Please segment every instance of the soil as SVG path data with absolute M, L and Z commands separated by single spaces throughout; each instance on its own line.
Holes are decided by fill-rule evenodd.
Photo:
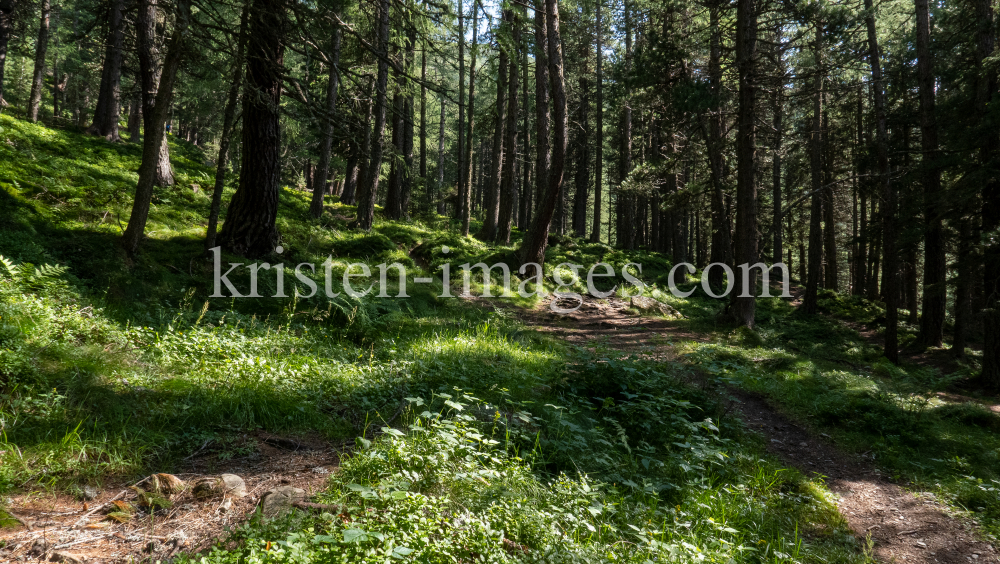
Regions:
M 339 467 L 340 453 L 334 446 L 312 437 L 282 437 L 260 433 L 245 437 L 244 450 L 251 453 L 245 457 L 224 459 L 210 449 L 203 449 L 184 462 L 176 476 L 183 480 L 229 473 L 243 477 L 248 494 L 238 499 L 221 498 L 198 500 L 188 490 L 170 497 L 171 507 L 151 513 L 139 511 L 126 523 L 119 523 L 107 517 L 109 501 L 120 500 L 135 505 L 137 494 L 124 483 L 106 485 L 94 499 L 86 502 L 66 494 L 31 493 L 12 496 L 7 505 L 22 523 L 17 529 L 0 529 L 0 562 L 40 562 L 43 555 L 36 544 L 39 540 L 47 544 L 46 554 L 53 551 L 81 560 L 87 564 L 120 562 L 165 561 L 178 552 L 196 552 L 208 547 L 216 540 L 225 536 L 227 529 L 244 522 L 253 514 L 263 493 L 281 485 L 293 485 L 311 494 L 324 489 L 329 475 Z
M 931 493 L 909 491 L 883 476 L 867 453 L 860 456 L 841 451 L 823 437 L 796 423 L 762 398 L 735 388 L 726 390 L 733 399 L 731 408 L 748 428 L 762 435 L 769 452 L 806 475 L 821 478 L 837 497 L 837 508 L 861 543 L 872 541 L 874 554 L 880 563 L 1000 563 L 996 547 L 982 540 L 973 521 L 952 512 Z M 681 330 L 679 323 L 660 316 L 650 317 L 635 315 L 623 299 L 595 300 L 588 296 L 579 310 L 567 315 L 552 314 L 547 301 L 533 310 L 518 312 L 523 321 L 540 330 L 589 349 L 599 342 L 614 350 L 666 361 L 675 360 L 674 343 L 689 340 L 703 341 L 706 337 Z

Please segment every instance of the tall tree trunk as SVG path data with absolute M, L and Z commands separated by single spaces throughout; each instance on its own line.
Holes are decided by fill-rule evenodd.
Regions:
M 235 118 L 236 107 L 242 82 L 250 4 L 249 0 L 244 2 L 239 33 L 237 40 L 237 51 L 233 64 L 232 79 L 226 104 L 220 141 L 216 172 L 205 242 L 205 251 L 207 255 L 216 245 L 217 229 L 225 178 L 228 167 L 229 150 Z
M 141 135 L 142 105 L 141 96 L 141 88 L 135 90 L 132 95 L 132 99 L 130 102 L 129 113 L 127 125 L 127 131 L 131 142 L 135 143 L 139 142 Z
M 529 156 L 531 145 L 528 90 L 528 59 L 527 36 L 522 36 L 521 51 L 521 89 L 523 113 L 522 131 L 524 150 L 520 201 L 521 205 L 521 212 L 519 216 L 519 227 L 522 231 L 528 228 L 531 222 L 533 209 L 533 190 L 529 180 L 532 167 L 532 162 Z M 521 17 L 527 26 L 527 8 L 522 6 Z
M 580 101 L 577 119 L 579 129 L 575 136 L 574 149 L 576 154 L 575 177 L 575 192 L 573 205 L 572 228 L 574 235 L 582 238 L 586 236 L 588 203 L 588 194 L 590 182 L 590 145 L 591 133 L 589 121 L 589 87 L 587 77 L 586 64 L 580 73 L 579 85 L 580 93 Z
M 504 143 L 507 105 L 506 98 L 508 88 L 507 83 L 509 79 L 509 55 L 505 49 L 501 47 L 499 51 L 496 106 L 494 114 L 495 120 L 495 127 L 493 133 L 491 159 L 488 182 L 486 187 L 485 196 L 483 225 L 476 237 L 484 241 L 492 241 L 496 240 L 500 218 L 500 207 L 503 166 L 505 150 Z
M 823 182 L 825 187 L 822 191 L 823 196 L 824 248 L 825 261 L 824 266 L 824 288 L 834 291 L 838 291 L 839 271 L 839 255 L 836 240 L 836 213 L 835 204 L 836 200 L 835 187 L 833 176 L 833 161 L 834 153 L 828 140 L 829 136 L 829 122 L 828 113 L 824 110 L 822 130 L 821 134 L 823 138 L 824 178 Z
M 242 102 L 242 161 L 238 187 L 230 202 L 226 219 L 219 236 L 220 245 L 236 254 L 253 258 L 265 255 L 273 251 L 279 239 L 276 223 L 280 190 L 280 98 L 282 87 L 284 44 L 287 14 L 285 5 L 267 0 L 252 0 L 249 17 L 249 40 L 247 56 L 247 79 Z
M 509 62 L 507 102 L 504 149 L 504 166 L 502 176 L 499 213 L 496 242 L 505 245 L 509 244 L 513 217 L 516 210 L 517 191 L 516 186 L 516 173 L 518 120 L 519 58 L 516 50 L 520 44 L 521 26 L 514 10 L 507 10 L 506 17 L 512 31 L 512 51 L 508 58 Z
M 897 272 L 895 211 L 897 206 L 895 189 L 891 183 L 889 163 L 889 146 L 885 97 L 877 34 L 872 0 L 865 0 L 866 22 L 868 41 L 868 55 L 872 78 L 872 86 L 876 125 L 876 149 L 880 187 L 884 204 L 882 216 L 882 249 L 884 257 L 885 272 Z M 882 281 L 889 299 L 886 304 L 886 327 L 884 335 L 884 356 L 894 363 L 898 362 L 898 336 L 897 285 L 895 276 L 888 276 Z
M 823 201 L 822 191 L 823 153 L 823 141 L 822 128 L 824 68 L 821 57 L 823 46 L 823 22 L 816 22 L 816 34 L 814 49 L 816 62 L 812 125 L 809 150 L 810 154 L 811 200 L 807 283 L 802 308 L 805 313 L 814 314 L 818 312 L 818 290 L 821 276 L 822 248 L 822 229 L 821 225 Z
M 1000 238 L 989 237 L 984 247 L 984 269 L 983 288 L 985 299 L 983 317 L 984 331 L 982 377 L 983 385 L 995 391 L 1000 391 Z M 989 115 L 986 111 L 987 106 L 994 100 L 997 83 L 997 73 L 995 65 L 986 65 L 986 60 L 994 54 L 995 46 L 993 4 L 991 0 L 976 0 L 977 41 L 976 58 L 978 75 L 976 104 L 979 116 Z M 1000 142 L 995 121 L 986 122 L 980 140 L 978 163 L 985 175 L 982 192 L 983 206 L 981 232 L 994 234 L 1000 226 L 1000 179 L 994 162 Z
M 436 193 L 437 203 L 437 214 L 445 214 L 445 203 L 442 195 L 444 188 L 445 162 L 445 121 L 446 111 L 444 98 L 442 98 L 440 104 L 439 132 L 438 139 L 438 158 L 437 173 L 438 175 Z
M 174 30 L 168 46 L 159 85 L 154 101 L 148 99 L 152 97 L 148 87 L 154 73 L 149 55 L 153 50 L 154 37 L 152 33 L 155 28 L 155 10 L 152 0 L 144 0 L 139 8 L 139 19 L 137 27 L 140 58 L 140 68 L 144 89 L 144 127 L 146 131 L 135 197 L 129 221 L 122 238 L 122 246 L 130 256 L 136 252 L 143 236 L 149 212 L 156 171 L 159 161 L 159 151 L 165 135 L 164 126 L 171 102 L 177 74 L 183 55 L 191 10 L 189 0 L 178 0 L 175 7 L 177 14 Z
M 554 135 L 551 158 L 551 167 L 548 172 L 549 185 L 540 204 L 538 212 L 531 226 L 524 236 L 521 251 L 522 263 L 543 264 L 549 229 L 557 201 L 562 190 L 563 178 L 568 141 L 568 120 L 561 38 L 559 27 L 559 15 L 558 0 L 545 0 L 546 10 L 546 19 L 548 66 L 553 105 L 554 121 Z
M 395 91 L 393 95 L 392 112 L 391 143 L 393 150 L 390 160 L 390 167 L 389 182 L 387 186 L 384 213 L 387 218 L 397 220 L 401 218 L 402 213 L 400 196 L 403 172 L 400 160 L 403 151 L 402 144 L 402 138 L 404 123 L 404 100 L 399 82 L 403 81 L 402 77 L 397 77 Z
M 782 237 L 782 191 L 781 187 L 782 147 L 785 71 L 782 48 L 782 33 L 780 24 L 775 24 L 775 59 L 778 64 L 779 78 L 773 96 L 773 125 L 775 132 L 772 166 L 772 203 L 773 207 L 772 228 L 772 259 L 774 263 L 781 263 L 783 258 Z
M 353 205 L 355 201 L 359 172 L 359 163 L 362 157 L 360 148 L 356 142 L 350 141 L 348 147 L 348 159 L 346 164 L 343 185 L 340 197 L 340 202 L 346 205 Z
M 596 129 L 595 180 L 594 215 L 591 233 L 591 242 L 600 242 L 602 203 L 603 179 L 603 51 L 602 0 L 597 0 L 596 27 L 596 109 Z M 632 42 L 631 18 L 629 0 L 625 0 L 624 4 L 626 35 L 626 73 L 630 75 Z M 629 97 L 626 93 L 626 111 L 629 124 L 626 135 L 631 138 L 631 111 Z M 585 142 L 589 143 L 589 134 Z M 585 213 L 581 221 L 585 222 Z M 579 236 L 583 237 L 582 228 Z
M 470 52 L 470 59 L 468 105 L 468 127 L 467 131 L 465 153 L 463 161 L 464 167 L 460 172 L 461 176 L 460 195 L 462 210 L 462 225 L 461 232 L 463 236 L 468 236 L 471 222 L 471 202 L 473 155 L 473 137 L 475 121 L 474 103 L 475 99 L 475 88 L 478 23 L 478 0 L 473 0 L 473 37 Z
M 104 137 L 110 141 L 116 142 L 121 141 L 118 126 L 120 107 L 120 83 L 124 41 L 124 0 L 110 0 L 108 16 L 108 32 L 100 87 L 92 125 L 88 128 L 87 133 Z
M 545 0 L 535 0 L 534 20 L 535 42 L 535 124 L 536 134 L 535 157 L 535 205 L 536 215 L 548 189 L 551 160 L 549 131 L 550 127 L 550 115 L 549 84 L 547 54 L 547 28 L 545 6 Z
M 1 114 L 5 103 L 3 98 L 5 69 L 9 43 L 13 28 L 15 11 L 17 4 L 17 0 L 0 0 L 0 112 Z
M 868 220 L 867 209 L 868 205 L 867 192 L 868 181 L 857 181 L 857 188 L 859 203 L 858 233 L 856 245 L 857 252 L 854 258 L 854 278 L 852 284 L 852 295 L 863 296 L 866 283 L 866 276 L 868 233 Z M 867 174 L 867 169 L 863 164 L 861 153 L 862 149 L 865 145 L 865 140 L 863 124 L 864 106 L 864 98 L 863 91 L 859 85 L 858 96 L 858 103 L 856 115 L 856 138 L 855 142 L 856 152 L 855 158 L 857 166 L 856 174 L 859 176 Z
M 388 60 L 389 27 L 390 15 L 390 0 L 379 0 L 379 14 L 378 46 L 379 58 L 375 92 L 375 101 L 372 120 L 370 152 L 362 156 L 370 161 L 365 168 L 364 177 L 359 189 L 357 215 L 357 225 L 361 230 L 370 231 L 374 220 L 374 209 L 376 200 L 383 153 L 384 133 L 387 112 Z
M 721 47 L 722 35 L 720 24 L 720 0 L 713 0 L 709 5 L 711 35 L 710 44 L 709 78 L 712 101 L 712 108 L 709 117 L 707 148 L 712 188 L 711 206 L 712 212 L 711 262 L 732 266 L 732 240 L 729 215 L 724 202 L 723 181 L 725 167 L 723 150 L 722 111 L 721 103 L 722 89 Z M 710 286 L 718 288 L 723 285 L 724 271 L 720 268 L 714 268 L 709 271 L 708 279 Z
M 756 0 L 737 0 L 736 47 L 737 68 L 739 79 L 736 153 L 737 157 L 737 213 L 735 257 L 737 264 L 751 265 L 757 262 L 757 193 L 755 180 L 756 158 L 756 108 L 755 104 L 756 88 L 755 56 L 757 37 Z M 739 278 L 747 280 L 742 292 L 734 295 L 730 309 L 739 324 L 753 328 L 755 323 L 756 270 L 749 270 L 750 275 Z M 737 288 L 741 287 L 741 281 L 737 281 Z
M 941 176 L 938 151 L 938 135 L 935 114 L 935 86 L 933 61 L 930 49 L 930 18 L 928 0 L 915 0 L 916 16 L 916 44 L 921 123 L 922 175 L 923 186 L 925 233 L 924 246 L 925 252 L 922 312 L 918 342 L 925 347 L 942 345 L 946 306 L 946 263 L 944 233 L 940 210 L 944 203 L 941 199 Z
M 426 109 L 427 107 L 427 93 L 426 82 L 427 60 L 426 56 L 427 50 L 427 40 L 422 41 L 421 52 L 421 80 L 420 95 L 421 105 L 420 120 L 419 157 L 420 176 L 424 181 L 424 188 L 428 190 L 429 186 L 427 180 L 427 154 L 426 145 L 427 137 L 426 133 L 427 119 Z
M 50 23 L 51 0 L 42 0 L 40 24 L 35 47 L 35 55 L 33 77 L 28 106 L 28 117 L 33 122 L 37 122 L 44 80 Z
M 464 165 L 465 151 L 465 136 L 466 132 L 465 117 L 466 113 L 465 94 L 465 34 L 463 6 L 464 0 L 457 0 L 458 32 L 459 65 L 458 128 L 457 159 L 457 198 L 454 213 L 455 218 L 461 219 L 464 212 L 462 194 L 462 179 L 465 169 Z
M 332 53 L 326 97 L 326 121 L 324 125 L 324 133 L 317 170 L 312 188 L 312 196 L 310 208 L 311 217 L 319 218 L 323 211 L 323 203 L 327 180 L 329 176 L 329 166 L 331 158 L 335 123 L 337 98 L 339 85 L 339 64 L 342 36 L 342 31 L 337 25 L 333 31 L 333 38 Z

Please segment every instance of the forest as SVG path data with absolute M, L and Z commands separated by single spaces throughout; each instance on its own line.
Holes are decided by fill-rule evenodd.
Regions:
M 254 562 L 1000 562 L 1000 25 L 993 0 L 362 0 L 0 0 L 0 561 L 249 563 Z

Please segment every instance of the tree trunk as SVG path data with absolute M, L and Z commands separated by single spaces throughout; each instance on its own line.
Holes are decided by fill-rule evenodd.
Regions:
M 811 198 L 807 284 L 802 306 L 804 313 L 815 314 L 818 310 L 818 291 L 821 275 L 822 249 L 822 229 L 821 225 L 823 200 L 822 191 L 822 166 L 823 144 L 822 127 L 824 70 L 821 57 L 823 46 L 823 22 L 817 22 L 814 49 L 816 61 L 812 127 L 810 134 L 810 156 Z
M 712 196 L 711 200 L 712 216 L 711 262 L 732 266 L 732 240 L 729 215 L 724 203 L 723 180 L 725 166 L 723 149 L 722 114 L 721 99 L 722 93 L 721 42 L 720 11 L 719 0 L 712 0 L 709 6 L 711 35 L 710 44 L 709 79 L 713 105 L 709 118 L 707 148 L 712 188 Z M 708 280 L 710 286 L 717 288 L 723 285 L 724 271 L 720 268 L 713 268 L 709 273 Z
M 505 147 L 504 146 L 505 129 L 507 121 L 506 116 L 507 105 L 506 100 L 508 76 L 509 72 L 509 54 L 502 47 L 499 51 L 496 106 L 494 114 L 495 122 L 492 143 L 491 161 L 489 173 L 489 177 L 484 196 L 484 216 L 482 228 L 476 237 L 484 241 L 495 241 L 497 236 L 500 214 L 501 187 Z
M 736 153 L 737 157 L 737 213 L 735 257 L 737 264 L 751 265 L 757 262 L 757 193 L 755 181 L 756 155 L 755 101 L 756 89 L 755 55 L 757 38 L 756 0 L 737 0 L 736 47 L 737 68 L 739 79 Z M 756 270 L 751 270 L 749 276 L 738 276 L 737 288 L 739 288 L 743 279 L 747 280 L 742 292 L 735 294 L 729 309 L 739 324 L 752 328 L 755 323 Z
M 515 165 L 517 156 L 518 108 L 519 70 L 517 66 L 519 59 L 516 49 L 520 42 L 521 25 L 513 10 L 507 10 L 505 16 L 511 28 L 513 40 L 511 44 L 513 49 L 508 58 L 509 65 L 506 102 L 507 102 L 504 149 L 504 164 L 501 183 L 500 202 L 496 242 L 505 245 L 509 244 L 517 197 L 516 184 L 516 170 Z
M 339 82 L 339 61 L 341 48 L 342 32 L 338 25 L 333 31 L 332 59 L 330 67 L 327 89 L 326 119 L 318 166 L 312 189 L 313 190 L 310 208 L 311 217 L 319 218 L 323 211 L 323 203 L 331 157 Z
M 282 87 L 284 40 L 287 18 L 284 5 L 276 5 L 268 0 L 252 0 L 249 17 L 249 39 L 247 57 L 247 79 L 242 102 L 242 161 L 238 187 L 230 202 L 226 219 L 219 236 L 220 244 L 232 253 L 251 258 L 260 257 L 272 252 L 279 241 L 276 220 L 280 189 L 280 98 Z
M 775 25 L 775 59 L 778 63 L 779 79 L 773 95 L 773 126 L 775 130 L 772 169 L 772 203 L 773 207 L 772 230 L 772 259 L 775 264 L 783 261 L 782 218 L 781 162 L 784 97 L 785 71 L 782 48 L 782 34 L 780 25 Z
M 473 37 L 470 52 L 470 59 L 468 105 L 468 126 L 466 140 L 465 155 L 463 161 L 464 166 L 460 173 L 461 177 L 460 186 L 460 193 L 462 212 L 462 225 L 461 232 L 463 236 L 468 236 L 471 222 L 471 202 L 473 155 L 473 137 L 475 121 L 474 103 L 475 99 L 475 88 L 478 22 L 478 0 L 473 0 Z
M 403 172 L 400 160 L 402 153 L 402 130 L 404 126 L 404 100 L 401 90 L 401 86 L 398 82 L 403 80 L 402 77 L 397 77 L 397 83 L 392 102 L 392 113 L 391 142 L 393 150 L 390 160 L 390 166 L 389 183 L 387 187 L 384 212 L 386 218 L 396 220 L 400 219 L 402 213 L 400 196 Z
M 440 104 L 439 134 L 438 139 L 438 160 L 437 171 L 438 175 L 436 192 L 437 204 L 437 214 L 445 214 L 445 203 L 442 194 L 444 189 L 445 159 L 445 121 L 446 111 L 444 98 L 442 98 Z
M 141 89 L 137 89 L 134 93 L 130 102 L 129 113 L 127 125 L 127 131 L 131 142 L 138 143 L 141 137 L 142 104 L 141 99 Z
M 370 144 L 370 152 L 363 156 L 369 160 L 359 191 L 357 214 L 357 227 L 369 232 L 374 220 L 374 210 L 377 194 L 383 152 L 384 132 L 387 110 L 386 106 L 388 77 L 388 53 L 390 9 L 390 0 L 379 0 L 379 15 L 378 46 L 379 58 L 375 92 L 375 102 Z
M 5 103 L 3 98 L 5 69 L 9 43 L 13 28 L 15 11 L 17 4 L 17 0 L 0 0 L 0 112 L 1 114 Z
M 590 143 L 591 133 L 589 121 L 589 90 L 586 64 L 580 73 L 579 85 L 580 91 L 580 101 L 577 119 L 579 130 L 575 136 L 574 149 L 576 154 L 575 177 L 575 192 L 573 205 L 572 228 L 574 235 L 581 238 L 586 236 L 586 223 L 588 207 L 588 194 L 590 182 Z
M 918 342 L 925 347 L 942 345 L 946 305 L 946 264 L 944 235 L 940 209 L 944 203 L 941 199 L 941 176 L 938 151 L 938 135 L 935 114 L 935 82 L 933 62 L 930 47 L 930 19 L 928 0 L 915 0 L 916 14 L 916 45 L 921 123 L 922 175 L 923 187 L 925 232 L 924 247 L 925 251 L 922 312 Z
M 527 36 L 522 36 L 521 52 L 521 78 L 523 117 L 522 131 L 524 150 L 521 190 L 521 210 L 519 228 L 523 231 L 530 226 L 533 210 L 533 190 L 529 180 L 532 167 L 532 163 L 529 157 L 531 144 L 528 91 L 528 59 Z M 521 16 L 527 26 L 527 7 L 522 7 Z
M 229 149 L 242 79 L 249 13 L 250 2 L 245 0 L 242 12 L 240 28 L 237 43 L 237 51 L 233 63 L 232 80 L 228 94 L 224 115 L 222 133 L 221 133 L 217 165 L 205 242 L 205 251 L 207 255 L 216 245 L 217 229 L 225 178 L 228 166 Z
M 829 136 L 829 119 L 826 109 L 823 116 L 823 125 L 821 133 L 823 139 L 824 177 L 823 183 L 825 187 L 822 191 L 823 196 L 824 248 L 825 261 L 824 266 L 824 288 L 837 292 L 839 288 L 839 255 L 836 243 L 836 210 L 835 205 L 836 199 L 833 166 L 834 153 L 828 140 Z
M 591 242 L 600 242 L 602 203 L 603 179 L 603 49 L 602 0 L 597 0 L 596 38 L 597 42 L 596 51 L 596 129 L 595 181 L 594 211 L 593 226 L 591 232 Z M 632 32 L 629 0 L 625 0 L 624 4 L 626 35 L 626 75 L 630 74 L 631 66 Z M 627 92 L 626 97 L 626 108 L 628 123 L 628 131 L 624 134 L 631 138 L 631 112 L 629 96 Z M 579 236 L 583 237 L 582 228 Z M 589 145 L 589 134 L 586 141 Z M 581 221 L 585 222 L 585 214 Z
M 897 272 L 895 212 L 897 204 L 895 190 L 891 183 L 889 163 L 889 146 L 885 98 L 876 27 L 872 0 L 865 0 L 866 22 L 868 41 L 868 54 L 872 77 L 872 86 L 876 125 L 876 148 L 880 188 L 884 203 L 882 217 L 882 247 L 886 272 Z M 887 276 L 883 281 L 883 286 L 889 299 L 886 304 L 886 327 L 884 335 L 884 356 L 894 363 L 898 362 L 898 336 L 897 285 L 895 276 Z M 873 254 L 877 257 L 877 252 L 873 250 Z
M 547 28 L 545 10 L 545 0 L 535 0 L 535 19 L 534 23 L 535 39 L 535 112 L 536 143 L 535 148 L 535 203 L 536 217 L 538 208 L 541 204 L 548 189 L 550 165 L 551 161 L 549 132 L 550 126 L 549 122 L 550 118 L 549 84 L 547 54 Z
M 110 141 L 116 142 L 120 141 L 118 126 L 120 107 L 120 84 L 124 42 L 124 0 L 112 0 L 109 5 L 108 20 L 108 32 L 100 87 L 92 125 L 88 128 L 87 133 L 104 137 Z
M 152 0 L 144 0 L 139 9 L 139 19 L 137 27 L 140 58 L 140 72 L 144 86 L 144 127 L 146 131 L 134 203 L 128 224 L 123 235 L 122 244 L 127 254 L 134 255 L 142 239 L 149 212 L 157 167 L 159 163 L 160 149 L 165 137 L 164 125 L 172 98 L 177 74 L 183 55 L 191 8 L 189 0 L 177 0 L 176 5 L 177 16 L 174 30 L 170 40 L 155 101 L 151 101 L 150 90 L 146 88 L 155 71 L 151 68 L 149 55 L 152 51 L 154 40 L 152 33 L 155 28 L 155 10 Z
M 42 93 L 49 33 L 51 5 L 50 0 L 42 0 L 40 24 L 35 47 L 35 55 L 33 77 L 28 106 L 28 118 L 33 122 L 37 122 Z
M 348 159 L 346 165 L 342 191 L 340 197 L 340 203 L 347 205 L 353 205 L 355 200 L 359 171 L 359 162 L 362 156 L 359 148 L 356 143 L 352 142 L 349 145 Z
M 426 79 L 427 61 L 426 56 L 427 46 L 426 39 L 422 45 L 421 54 L 421 92 L 420 137 L 419 142 L 420 176 L 424 181 L 424 187 L 428 190 L 427 173 L 426 128 L 427 124 L 426 111 L 427 100 L 426 91 Z
M 985 297 L 982 381 L 985 386 L 994 391 L 1000 391 L 1000 238 L 989 237 L 984 247 L 984 293 Z M 986 64 L 986 60 L 994 54 L 995 46 L 993 4 L 991 0 L 976 0 L 977 41 L 976 58 L 978 72 L 976 105 L 978 116 L 988 116 L 986 108 L 994 100 L 997 81 L 996 66 Z M 982 193 L 983 206 L 981 232 L 994 234 L 1000 226 L 1000 182 L 994 162 L 1000 141 L 994 119 L 985 123 L 979 146 L 978 163 L 985 171 Z
M 567 148 L 568 126 L 567 105 L 562 53 L 562 44 L 559 27 L 559 15 L 558 0 L 545 0 L 546 10 L 546 19 L 548 66 L 554 113 L 554 135 L 551 158 L 551 167 L 548 172 L 549 184 L 534 220 L 523 239 L 521 253 L 522 263 L 543 264 L 549 229 L 557 201 L 562 190 L 563 178 Z
M 459 67 L 458 124 L 457 163 L 457 180 L 456 184 L 458 197 L 453 213 L 456 218 L 461 219 L 463 214 L 462 179 L 465 169 L 463 161 L 465 157 L 465 136 L 466 132 L 465 115 L 466 110 L 465 97 L 465 33 L 463 7 L 464 0 L 457 0 L 458 32 Z M 475 0 L 472 2 L 475 7 Z

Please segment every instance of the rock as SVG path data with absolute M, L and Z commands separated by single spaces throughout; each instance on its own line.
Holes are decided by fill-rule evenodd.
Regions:
M 246 484 L 242 478 L 233 474 L 223 474 L 219 476 L 199 478 L 193 483 L 192 492 L 196 498 L 209 498 L 224 495 L 230 497 L 241 498 L 246 495 Z
M 226 497 L 220 505 L 218 510 L 221 512 L 226 512 L 232 508 L 232 498 Z
M 657 312 L 671 318 L 681 318 L 684 316 L 670 305 L 659 301 L 655 299 L 644 296 L 634 296 L 630 298 L 630 306 L 645 312 Z
M 94 486 L 88 485 L 84 485 L 81 489 L 84 500 L 89 501 L 94 499 L 100 494 L 100 490 Z
M 283 515 L 289 511 L 294 503 L 304 502 L 306 498 L 306 493 L 303 489 L 290 486 L 280 486 L 280 487 L 270 490 L 263 495 L 260 502 L 263 515 L 268 518 L 273 518 Z
M 199 184 L 191 184 L 190 187 L 193 193 L 198 193 L 200 190 L 201 189 Z
M 59 551 L 55 551 L 49 556 L 49 561 L 54 562 L 59 562 L 67 564 L 83 564 L 86 559 L 86 557 L 65 552 Z
M 186 486 L 185 482 L 173 475 L 164 473 L 152 474 L 147 480 L 154 492 L 168 494 L 178 493 L 184 490 Z
M 27 553 L 37 557 L 40 557 L 48 552 L 52 547 L 53 543 L 48 540 L 44 538 L 36 539 Z

